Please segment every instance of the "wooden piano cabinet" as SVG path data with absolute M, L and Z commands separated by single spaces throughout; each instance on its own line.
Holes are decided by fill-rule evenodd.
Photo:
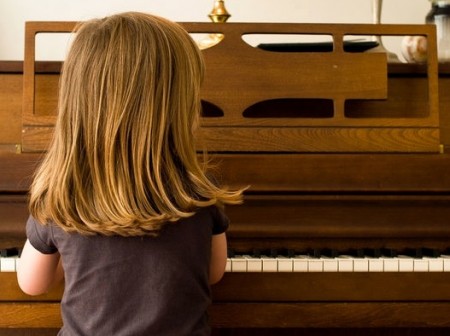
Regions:
M 237 252 L 248 252 L 254 249 L 292 249 L 331 248 L 340 250 L 364 248 L 404 249 L 421 247 L 443 250 L 450 248 L 450 153 L 450 66 L 440 64 L 438 74 L 433 27 L 429 26 L 395 25 L 210 24 L 183 23 L 193 33 L 223 33 L 226 37 L 220 45 L 204 51 L 207 69 L 202 96 L 204 108 L 199 139 L 212 153 L 217 179 L 233 188 L 248 185 L 244 205 L 226 208 L 232 222 L 228 234 L 230 248 Z M 448 335 L 450 331 L 450 272 L 322 273 L 227 273 L 222 281 L 213 287 L 213 302 L 209 311 L 214 336 L 364 335 L 403 336 Z M 0 249 L 22 246 L 25 239 L 24 227 L 27 216 L 27 195 L 33 174 L 51 137 L 56 116 L 57 90 L 61 63 L 35 62 L 34 41 L 36 33 L 71 29 L 74 23 L 31 23 L 27 25 L 25 62 L 0 62 Z M 54 336 L 61 324 L 59 304 L 63 289 L 59 288 L 47 295 L 33 298 L 25 295 L 18 288 L 14 273 L 0 272 L 0 336 Z M 365 53 L 351 54 L 343 51 L 343 36 L 352 34 L 374 35 L 427 35 L 431 46 L 429 62 L 425 65 L 387 63 L 385 54 Z M 288 55 L 260 50 L 245 44 L 241 36 L 251 34 L 319 34 L 333 36 L 336 50 L 326 54 L 297 53 Z M 325 111 L 310 107 L 310 98 L 316 102 L 318 97 Z M 273 69 L 261 73 L 256 69 Z

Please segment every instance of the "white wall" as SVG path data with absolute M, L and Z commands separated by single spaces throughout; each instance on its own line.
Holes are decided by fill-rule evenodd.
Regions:
M 138 11 L 150 12 L 166 17 L 175 21 L 209 21 L 208 15 L 215 0 L 72 0 L 0 0 L 0 60 L 23 60 L 23 51 L 24 21 L 54 21 L 83 20 L 95 17 L 100 17 L 117 12 L 133 10 Z M 225 0 L 226 8 L 231 14 L 230 22 L 295 22 L 328 23 L 372 23 L 371 0 Z M 383 0 L 382 23 L 423 23 L 426 14 L 430 8 L 429 0 Z M 65 51 L 61 44 L 66 45 L 67 38 L 63 37 L 60 42 L 54 42 L 58 39 L 53 33 L 51 37 L 42 36 L 42 42 L 37 39 L 37 59 L 63 59 Z M 399 40 L 384 39 L 386 48 L 399 54 Z M 49 48 L 48 43 L 52 43 Z

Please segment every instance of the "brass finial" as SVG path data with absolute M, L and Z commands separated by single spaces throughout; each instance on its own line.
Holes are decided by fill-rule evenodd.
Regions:
M 231 15 L 226 11 L 225 5 L 223 0 L 215 0 L 213 9 L 209 15 L 210 19 L 215 23 L 222 23 L 226 22 Z

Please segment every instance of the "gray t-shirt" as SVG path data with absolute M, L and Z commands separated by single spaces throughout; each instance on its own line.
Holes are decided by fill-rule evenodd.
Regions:
M 199 210 L 194 216 L 164 226 L 158 237 L 85 236 L 77 234 L 68 234 L 55 225 L 42 226 L 30 217 L 27 223 L 27 236 L 33 246 L 42 253 L 50 254 L 58 251 L 61 255 L 65 272 L 65 289 L 61 304 L 63 326 L 59 334 L 72 336 L 121 335 L 133 336 L 166 335 L 180 336 L 187 335 L 210 335 L 210 330 L 207 317 L 207 308 L 210 304 L 209 267 L 212 235 L 225 232 L 228 226 L 228 219 L 218 207 L 212 206 Z

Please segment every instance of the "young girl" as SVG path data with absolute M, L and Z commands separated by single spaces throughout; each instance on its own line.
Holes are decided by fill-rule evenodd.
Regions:
M 60 86 L 58 116 L 53 142 L 32 184 L 30 199 L 30 217 L 27 223 L 27 239 L 22 254 L 17 278 L 23 291 L 31 295 L 44 294 L 52 285 L 65 278 L 65 291 L 61 303 L 63 326 L 59 335 L 209 335 L 206 309 L 210 303 L 210 285 L 222 277 L 226 260 L 226 230 L 229 222 L 222 211 L 223 204 L 238 204 L 241 200 L 241 191 L 229 191 L 218 187 L 207 176 L 203 166 L 197 160 L 193 136 L 199 118 L 200 104 L 199 91 L 204 69 L 201 54 L 189 35 L 178 25 L 162 18 L 140 13 L 124 13 L 102 19 L 85 22 L 79 28 L 62 71 Z

